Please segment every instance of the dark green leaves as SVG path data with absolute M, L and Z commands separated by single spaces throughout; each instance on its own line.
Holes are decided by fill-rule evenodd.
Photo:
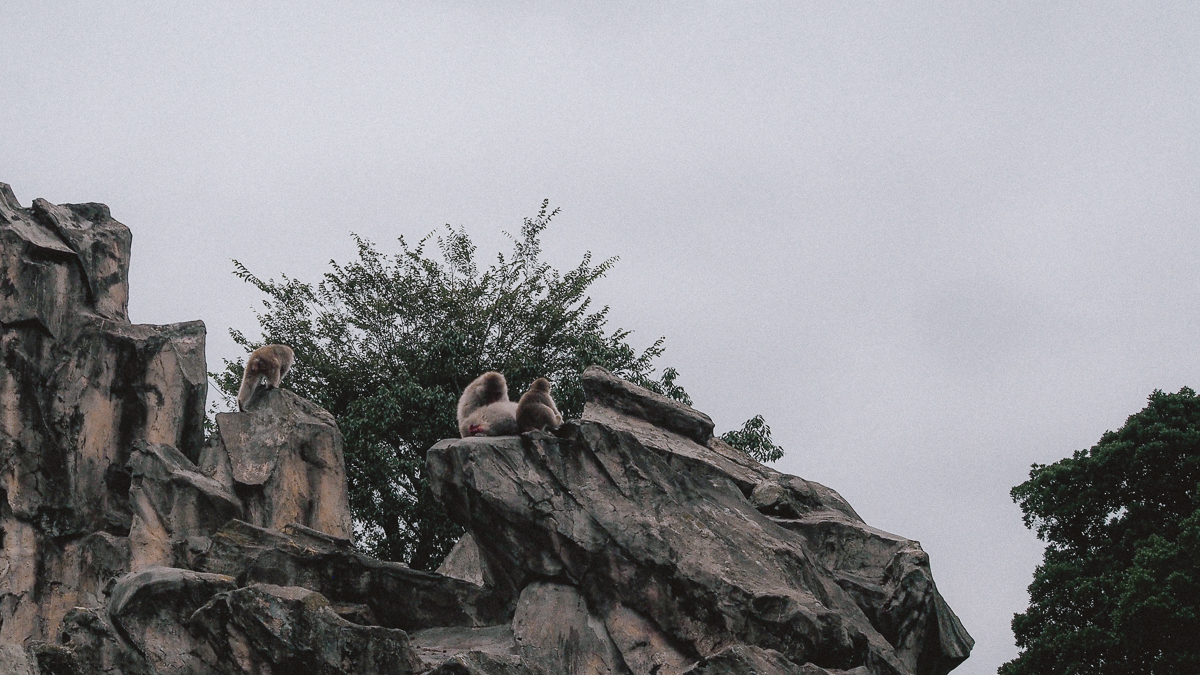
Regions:
M 784 449 L 774 444 L 771 435 L 771 430 L 762 415 L 758 415 L 746 421 L 742 429 L 730 431 L 722 435 L 721 439 L 732 446 L 741 450 L 757 461 L 764 463 L 779 460 L 784 454 Z
M 1023 509 L 1025 523 L 1048 543 L 1043 563 L 1035 572 L 1029 610 L 1014 617 L 1013 629 L 1023 654 L 1000 669 L 1003 675 L 1078 673 L 1194 674 L 1200 672 L 1200 398 L 1186 387 L 1176 394 L 1153 392 L 1145 409 L 1129 418 L 1119 431 L 1105 433 L 1097 445 L 1051 465 L 1034 465 L 1028 481 L 1012 489 L 1013 498 Z

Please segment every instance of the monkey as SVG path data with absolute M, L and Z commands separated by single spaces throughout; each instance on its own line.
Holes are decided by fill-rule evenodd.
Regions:
M 521 396 L 516 409 L 516 418 L 519 430 L 523 433 L 535 429 L 555 429 L 562 425 L 563 419 L 550 395 L 551 383 L 547 378 L 538 378 L 530 386 L 529 390 Z
M 289 346 L 278 344 L 268 344 L 252 352 L 247 359 L 242 382 L 237 397 L 239 409 L 243 412 L 264 378 L 268 388 L 276 388 L 294 363 L 294 352 Z
M 458 402 L 457 417 L 460 434 L 463 438 L 474 436 L 491 436 L 514 435 L 518 433 L 516 418 L 517 404 L 508 399 L 507 381 L 501 373 L 494 371 L 489 371 L 472 381 L 465 389 Z

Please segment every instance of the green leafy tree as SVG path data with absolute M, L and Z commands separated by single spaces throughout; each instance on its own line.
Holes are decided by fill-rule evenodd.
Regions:
M 556 214 L 545 201 L 536 217 L 526 219 L 510 253 L 502 253 L 483 271 L 475 263 L 476 248 L 464 230 L 447 227 L 440 237 L 428 236 L 412 246 L 401 237 L 396 255 L 381 254 L 371 242 L 357 237 L 358 260 L 333 266 L 316 285 L 283 276 L 281 281 L 263 280 L 235 261 L 237 274 L 265 294 L 264 311 L 257 315 L 262 331 L 262 343 L 231 330 L 234 340 L 249 350 L 268 342 L 292 345 L 297 357 L 286 386 L 330 411 L 337 418 L 344 437 L 350 498 L 359 544 L 380 558 L 401 561 L 421 570 L 435 567 L 461 533 L 433 499 L 423 472 L 425 451 L 440 439 L 457 436 L 456 403 L 464 387 L 483 371 L 498 370 L 507 376 L 511 396 L 519 396 L 536 377 L 546 376 L 554 383 L 554 397 L 565 418 L 579 417 L 585 401 L 579 374 L 589 365 L 598 364 L 625 378 L 684 403 L 692 403 L 670 367 L 655 378 L 655 361 L 663 352 L 663 338 L 640 352 L 628 344 L 629 330 L 607 330 L 608 307 L 593 309 L 586 290 L 613 266 L 615 257 L 595 264 L 588 253 L 577 267 L 562 273 L 541 260 L 540 235 Z M 213 374 L 229 405 L 242 376 L 242 363 L 227 362 L 224 372 Z M 749 444 L 762 447 L 751 431 Z M 437 253 L 426 251 L 431 241 L 436 242 Z
M 1095 674 L 1100 675 L 1194 675 L 1200 672 L 1200 400 L 1190 388 L 1172 394 L 1154 391 L 1145 410 L 1129 417 L 1122 429 L 1104 434 L 1096 446 L 1050 465 L 1033 465 L 1029 480 L 1011 491 L 1024 513 L 1024 522 L 1047 544 L 1043 563 L 1035 570 L 1028 611 L 1014 616 L 1013 629 L 1022 654 L 1000 668 L 1001 675 Z
M 765 463 L 776 461 L 784 456 L 784 449 L 773 443 L 770 429 L 762 415 L 756 415 L 745 422 L 741 430 L 732 430 L 722 435 L 721 439 L 732 446 L 737 447 L 757 461 Z

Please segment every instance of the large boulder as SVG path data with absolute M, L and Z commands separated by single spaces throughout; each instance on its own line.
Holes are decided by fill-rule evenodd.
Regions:
M 535 432 L 521 437 L 456 439 L 439 442 L 426 457 L 432 488 L 451 516 L 471 533 L 484 558 L 518 588 L 546 581 L 578 589 L 591 613 L 602 619 L 632 671 L 680 672 L 733 646 L 747 645 L 777 652 L 792 663 L 834 670 L 866 669 L 870 674 L 943 674 L 967 657 L 972 641 L 938 593 L 928 572 L 928 559 L 916 543 L 869 528 L 833 490 L 765 468 L 708 434 L 679 405 L 627 383 L 617 388 L 607 372 L 591 368 L 585 375 L 585 390 L 604 392 L 590 398 L 583 420 L 565 425 L 555 437 Z
M 216 446 L 230 466 L 234 490 L 245 504 L 247 522 L 277 530 L 290 523 L 297 523 L 338 537 L 349 538 L 352 532 L 341 434 L 333 417 L 325 410 L 287 390 L 272 389 L 255 396 L 251 412 L 217 414 L 219 437 Z

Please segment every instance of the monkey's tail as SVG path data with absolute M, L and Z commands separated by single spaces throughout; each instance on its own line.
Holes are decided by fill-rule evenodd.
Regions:
M 262 378 L 262 375 L 257 373 L 253 374 L 248 366 L 242 380 L 237 397 L 239 407 L 239 411 L 245 411 L 246 407 L 253 395 L 255 390 Z

